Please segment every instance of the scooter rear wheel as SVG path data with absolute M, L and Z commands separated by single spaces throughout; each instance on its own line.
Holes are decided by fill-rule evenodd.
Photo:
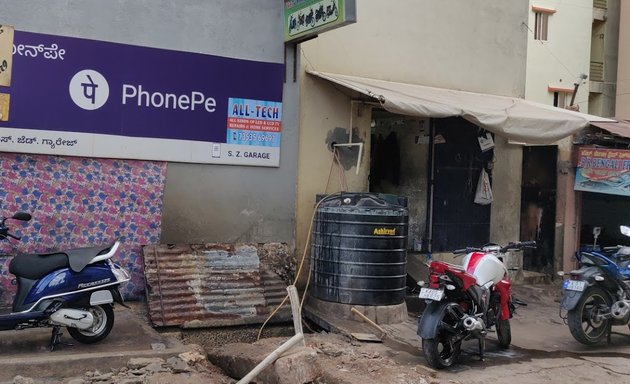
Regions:
M 605 339 L 609 330 L 611 321 L 610 319 L 603 319 L 599 316 L 601 312 L 609 311 L 612 304 L 611 298 L 605 291 L 598 287 L 594 286 L 589 288 L 585 291 L 575 307 L 568 312 L 568 323 L 571 334 L 579 342 L 586 345 L 593 345 Z
M 110 332 L 113 327 L 114 321 L 114 312 L 112 307 L 110 304 L 94 306 L 84 309 L 91 312 L 94 317 L 94 326 L 90 329 L 83 330 L 76 328 L 67 328 L 69 334 L 77 341 L 86 344 L 92 344 L 103 340 Z

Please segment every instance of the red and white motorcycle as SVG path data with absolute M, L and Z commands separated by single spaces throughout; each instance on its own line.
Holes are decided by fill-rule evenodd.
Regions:
M 483 359 L 486 333 L 495 325 L 499 347 L 506 348 L 511 344 L 511 332 L 509 320 L 512 316 L 515 307 L 512 301 L 511 286 L 503 260 L 508 250 L 517 250 L 536 246 L 535 241 L 509 243 L 505 248 L 495 244 L 489 244 L 481 248 L 470 247 L 452 252 L 457 255 L 466 255 L 461 266 L 434 260 L 430 265 L 430 278 L 428 286 L 421 288 L 419 297 L 426 300 L 427 305 L 418 322 L 418 334 L 422 339 L 422 348 L 426 359 L 432 367 L 439 369 L 451 366 L 459 359 L 462 341 L 474 338 L 478 339 L 481 360 Z M 423 286 L 425 282 L 418 282 Z

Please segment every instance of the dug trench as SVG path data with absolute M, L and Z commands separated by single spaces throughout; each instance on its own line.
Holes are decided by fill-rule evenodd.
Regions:
M 414 333 L 418 313 L 410 315 L 407 326 L 411 330 L 403 337 L 387 337 L 380 343 L 361 342 L 339 334 L 327 333 L 315 328 L 306 331 L 306 347 L 295 348 L 303 359 L 303 365 L 296 359 L 284 364 L 286 376 L 278 375 L 279 370 L 274 367 L 266 369 L 267 374 L 258 378 L 258 383 L 323 383 L 334 384 L 375 382 L 380 383 L 418 383 L 431 382 L 476 383 L 498 375 L 505 375 L 504 382 L 510 382 L 510 371 L 524 369 L 527 380 L 537 380 L 548 376 L 552 371 L 568 379 L 576 369 L 571 367 L 578 365 L 586 367 L 580 377 L 590 377 L 588 370 L 599 370 L 611 375 L 618 375 L 623 383 L 625 369 L 620 369 L 615 361 L 625 361 L 630 355 L 630 339 L 626 328 L 614 329 L 610 344 L 605 343 L 592 347 L 583 346 L 573 340 L 566 326 L 558 315 L 558 287 L 550 285 L 545 287 L 533 286 L 516 286 L 515 290 L 519 297 L 525 299 L 530 305 L 518 309 L 512 321 L 513 345 L 507 349 L 497 348 L 495 335 L 490 332 L 486 346 L 485 359 L 480 362 L 476 340 L 465 342 L 460 361 L 450 369 L 438 372 L 428 369 L 420 347 L 420 340 Z M 292 323 L 265 327 L 260 340 L 256 342 L 259 326 L 251 326 L 196 330 L 177 330 L 178 337 L 186 343 L 194 343 L 203 346 L 211 362 L 223 370 L 229 377 L 240 378 L 271 352 L 293 335 Z M 307 372 L 310 376 L 291 376 L 291 371 Z M 241 370 L 234 370 L 235 365 Z M 275 369 L 276 374 L 269 374 Z

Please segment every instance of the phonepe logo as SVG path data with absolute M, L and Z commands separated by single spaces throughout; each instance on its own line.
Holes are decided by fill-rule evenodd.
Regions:
M 144 89 L 142 85 L 122 84 L 122 105 L 135 105 L 139 107 L 161 109 L 192 111 L 200 110 L 212 113 L 216 111 L 217 103 L 214 97 L 208 97 L 203 92 L 195 91 L 178 94 Z M 74 104 L 85 110 L 97 110 L 107 102 L 110 92 L 109 85 L 105 77 L 95 70 L 86 69 L 75 74 L 72 78 L 69 85 L 69 92 Z
M 86 69 L 75 74 L 72 78 L 69 85 L 69 93 L 74 103 L 81 108 L 85 110 L 95 110 L 100 108 L 107 102 L 109 95 L 109 86 L 105 77 L 95 70 Z

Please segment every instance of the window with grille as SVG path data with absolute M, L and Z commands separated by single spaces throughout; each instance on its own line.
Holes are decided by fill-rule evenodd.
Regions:
M 548 40 L 548 20 L 549 14 L 541 12 L 535 12 L 535 19 L 534 40 L 541 40 L 545 41 Z
M 561 108 L 567 108 L 570 104 L 571 99 L 572 95 L 572 92 L 562 91 L 558 91 L 554 92 L 554 106 Z
M 533 6 L 532 10 L 534 13 L 534 40 L 547 41 L 548 39 L 548 32 L 549 16 L 555 13 L 557 10 L 552 9 Z

